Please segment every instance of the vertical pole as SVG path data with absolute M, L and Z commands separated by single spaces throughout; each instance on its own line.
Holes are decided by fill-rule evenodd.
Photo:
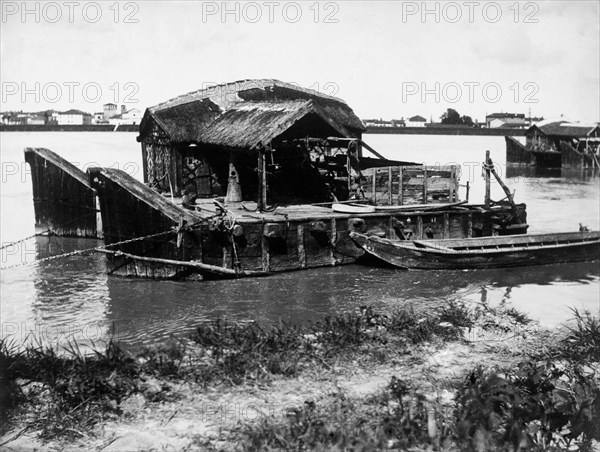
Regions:
M 490 160 L 490 151 L 486 149 L 485 170 L 485 208 L 489 210 L 491 202 L 490 195 L 490 168 L 489 164 Z
M 398 199 L 399 205 L 403 205 L 403 167 L 399 166 L 401 167 L 398 167 L 399 171 L 399 190 Z
M 388 204 L 391 205 L 393 204 L 393 195 L 392 191 L 393 187 L 393 176 L 392 169 L 391 165 L 388 169 Z
M 183 227 L 185 222 L 183 216 L 181 214 L 178 222 L 177 237 L 176 247 L 177 245 L 177 259 L 186 260 L 184 255 L 185 251 L 184 244 L 184 234 Z
M 450 220 L 449 213 L 444 213 L 443 216 L 443 238 L 446 239 L 450 238 Z
M 373 172 L 372 191 L 373 204 L 377 205 L 377 197 L 376 193 L 377 187 L 376 183 L 377 175 L 377 168 L 373 168 Z
M 467 218 L 467 235 L 465 235 L 469 238 L 471 238 L 473 233 L 473 213 L 471 212 L 469 212 Z
M 428 181 L 428 174 L 427 167 L 424 167 L 423 170 L 423 204 L 427 204 Z
M 258 166 L 257 164 L 258 172 L 258 190 L 257 209 L 261 212 L 265 210 L 267 203 L 267 195 L 265 163 L 265 151 L 263 147 L 258 150 Z

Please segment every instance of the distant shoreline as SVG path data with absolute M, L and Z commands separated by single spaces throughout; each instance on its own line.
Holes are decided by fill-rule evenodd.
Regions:
M 0 125 L 0 132 L 139 132 L 139 125 L 131 125 L 133 124 L 114 126 L 116 125 L 107 125 Z
M 375 127 L 371 126 L 366 129 L 365 134 L 388 134 L 411 135 L 450 135 L 485 136 L 524 136 L 527 129 L 505 128 L 494 128 L 446 127 Z M 139 132 L 139 125 L 130 125 L 112 125 L 0 125 L 0 132 Z
M 526 129 L 508 128 L 484 128 L 462 127 L 377 127 L 372 126 L 367 127 L 366 134 L 391 134 L 414 135 L 461 135 L 484 136 L 525 136 Z

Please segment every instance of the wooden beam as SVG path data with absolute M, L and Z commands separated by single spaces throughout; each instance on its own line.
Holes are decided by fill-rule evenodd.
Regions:
M 210 273 L 232 276 L 255 276 L 266 275 L 268 272 L 252 271 L 237 271 L 230 269 L 198 262 L 186 261 L 181 261 L 168 259 L 140 256 L 117 251 L 102 249 L 96 249 L 95 251 L 107 254 L 112 254 L 118 256 L 122 256 L 136 261 L 147 262 L 192 268 L 204 271 Z
M 391 165 L 388 169 L 388 197 L 389 205 L 393 205 L 393 189 L 392 191 L 393 185 L 393 179 L 392 169 Z
M 298 257 L 299 263 L 301 268 L 306 268 L 306 262 L 305 239 L 305 227 L 300 223 L 297 227 L 297 239 Z
M 486 149 L 486 157 L 484 166 L 485 168 L 485 199 L 484 204 L 486 209 L 490 209 L 491 200 L 490 195 L 491 197 L 490 188 L 490 164 L 489 166 L 490 158 L 490 151 Z
M 428 194 L 427 196 L 428 190 L 428 174 L 427 167 L 423 167 L 423 204 L 427 204 L 427 200 Z
M 362 140 L 358 140 L 362 146 L 363 146 L 372 153 L 372 154 L 381 159 L 386 160 L 386 158 L 382 155 L 380 154 L 374 149 Z
M 259 149 L 258 152 L 258 191 L 257 208 L 260 213 L 265 210 L 267 206 L 267 191 L 266 174 L 265 153 L 265 149 Z
M 403 168 L 404 167 L 400 166 L 398 167 L 399 173 L 399 184 L 398 201 L 399 205 L 403 205 L 403 200 L 404 202 L 403 195 Z

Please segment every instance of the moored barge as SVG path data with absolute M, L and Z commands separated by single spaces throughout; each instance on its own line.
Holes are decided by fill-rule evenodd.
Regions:
M 484 205 L 468 205 L 458 199 L 459 166 L 433 167 L 385 159 L 362 140 L 364 125 L 343 100 L 275 80 L 246 80 L 186 94 L 145 110 L 138 139 L 142 146 L 144 181 L 140 182 L 121 170 L 96 167 L 70 178 L 81 183 L 93 196 L 102 217 L 96 232 L 104 237 L 105 245 L 97 250 L 106 253 L 108 270 L 112 275 L 165 279 L 203 279 L 209 277 L 257 276 L 283 271 L 353 263 L 365 253 L 350 239 L 350 232 L 363 232 L 392 239 L 457 238 L 521 233 L 527 230 L 525 205 L 510 201 L 493 203 L 488 196 Z M 43 192 L 49 179 L 44 171 L 62 168 L 47 150 L 28 149 L 27 158 L 37 175 L 34 192 Z M 371 205 L 377 208 L 342 212 L 332 209 L 332 205 Z M 49 204 L 62 202 L 60 190 L 55 190 Z M 47 224 L 58 225 L 68 218 L 46 219 Z M 364 155 L 368 150 L 374 157 Z

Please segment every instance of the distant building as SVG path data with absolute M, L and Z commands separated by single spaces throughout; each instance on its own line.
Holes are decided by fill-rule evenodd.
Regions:
M 109 122 L 104 119 L 104 112 L 95 112 L 93 115 L 92 120 L 92 124 L 102 124 L 107 123 Z
M 92 123 L 92 115 L 88 113 L 76 109 L 72 109 L 64 112 L 59 112 L 57 116 L 57 125 L 86 125 Z
M 425 127 L 426 122 L 427 122 L 426 118 L 425 118 L 421 116 L 417 115 L 410 118 L 406 121 L 406 127 Z
M 516 128 L 524 128 L 528 126 L 527 122 L 525 118 L 525 114 L 515 113 L 493 113 L 486 116 L 486 126 L 489 128 L 499 128 L 503 127 Z
M 7 112 L 2 115 L 2 120 L 3 124 L 8 125 L 20 125 L 22 122 L 22 118 L 19 117 L 19 113 L 15 112 Z
M 107 120 L 119 114 L 117 110 L 117 105 L 113 103 L 108 103 L 103 105 L 104 118 L 103 119 Z
M 526 118 L 527 125 L 530 126 L 540 122 L 544 121 L 544 118 L 542 117 L 530 117 Z
M 560 151 L 560 141 L 568 143 L 573 147 L 578 148 L 580 142 L 588 144 L 591 142 L 597 146 L 600 138 L 600 125 L 596 124 L 588 124 L 572 123 L 562 120 L 531 126 L 526 133 L 526 146 L 531 149 L 537 151 Z
M 143 116 L 141 110 L 134 108 L 126 111 L 126 106 L 122 104 L 121 110 L 123 112 L 110 118 L 109 118 L 108 122 L 113 125 L 137 125 L 140 123 Z
M 28 125 L 45 125 L 46 123 L 46 117 L 42 115 L 29 115 L 27 118 L 25 123 Z
M 140 124 L 143 115 L 140 109 L 134 108 L 123 112 L 122 115 L 125 124 L 131 124 L 136 125 Z

